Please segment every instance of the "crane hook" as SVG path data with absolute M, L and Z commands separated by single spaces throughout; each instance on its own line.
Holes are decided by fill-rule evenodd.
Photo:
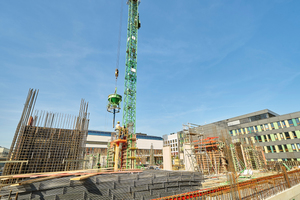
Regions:
M 117 68 L 115 71 L 115 76 L 117 80 L 119 74 L 119 70 Z

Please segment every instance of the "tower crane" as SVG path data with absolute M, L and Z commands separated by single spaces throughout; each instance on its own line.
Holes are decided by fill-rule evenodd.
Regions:
M 129 7 L 127 33 L 126 61 L 125 78 L 124 96 L 123 111 L 123 119 L 122 124 L 129 128 L 129 133 L 134 134 L 136 129 L 136 94 L 137 72 L 137 52 L 138 30 L 141 25 L 139 18 L 138 7 L 140 3 L 140 0 L 128 0 L 127 3 Z
M 124 93 L 123 114 L 122 123 L 124 127 L 127 131 L 126 135 L 124 134 L 125 137 L 120 138 L 120 137 L 110 143 L 108 149 L 107 160 L 107 164 L 109 168 L 113 166 L 115 170 L 118 170 L 119 166 L 122 168 L 131 169 L 136 168 L 136 138 L 135 134 L 136 128 L 136 94 L 137 72 L 137 52 L 138 30 L 141 26 L 139 18 L 138 8 L 141 0 L 127 0 L 128 10 L 127 40 L 126 51 L 125 81 Z M 113 128 L 115 121 L 115 114 L 120 111 L 120 104 L 122 100 L 122 96 L 117 93 L 117 88 L 116 86 L 115 93 L 108 96 L 108 100 L 107 111 L 114 114 L 113 121 Z M 117 67 L 115 74 L 117 80 L 119 71 Z M 121 153 L 121 162 L 119 163 L 119 157 Z M 120 37 L 119 39 L 119 48 L 120 46 Z M 122 131 L 126 132 L 125 130 Z

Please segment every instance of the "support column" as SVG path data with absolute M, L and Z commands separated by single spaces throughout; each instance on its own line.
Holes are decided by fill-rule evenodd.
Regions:
M 116 143 L 115 149 L 116 147 L 115 152 L 115 158 L 114 167 L 114 171 L 118 171 L 118 167 L 119 157 L 119 151 L 120 147 L 119 149 L 119 143 Z

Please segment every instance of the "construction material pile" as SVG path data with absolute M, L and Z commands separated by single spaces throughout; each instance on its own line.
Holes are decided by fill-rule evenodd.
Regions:
M 168 196 L 197 190 L 199 189 L 204 178 L 202 174 L 198 172 L 185 172 L 177 171 L 175 172 L 159 170 L 148 170 L 135 174 L 131 173 L 117 174 L 104 174 L 93 176 L 83 180 L 71 180 L 75 176 L 64 177 L 21 185 L 3 187 L 0 192 L 0 199 L 15 199 L 17 194 L 17 200 L 30 199 L 108 199 L 150 199 Z

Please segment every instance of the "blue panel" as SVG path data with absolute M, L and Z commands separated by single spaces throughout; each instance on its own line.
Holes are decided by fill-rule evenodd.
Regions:
M 148 136 L 142 135 L 136 135 L 136 138 L 139 139 L 143 139 L 158 140 L 163 140 L 163 138 L 156 136 L 150 136 L 146 135 Z
M 97 131 L 90 131 L 89 129 L 88 134 L 88 135 L 92 135 L 105 136 L 111 136 L 111 132 L 107 132 Z

